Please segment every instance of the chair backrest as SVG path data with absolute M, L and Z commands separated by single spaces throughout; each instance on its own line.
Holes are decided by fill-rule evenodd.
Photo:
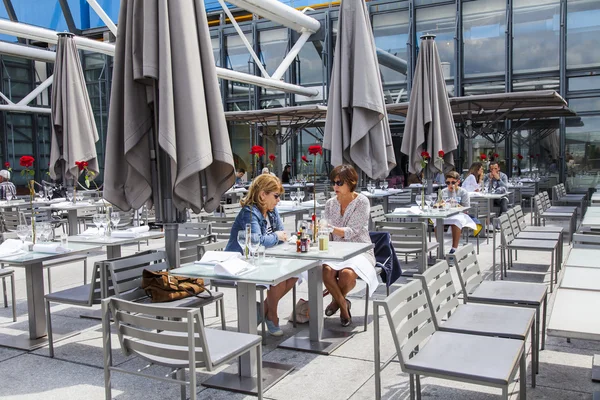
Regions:
M 561 183 L 557 185 L 557 187 L 558 191 L 561 196 L 566 196 L 567 194 L 566 189 L 563 183 Z
M 447 254 L 446 259 L 449 265 L 454 266 L 456 269 L 461 287 L 459 293 L 462 292 L 465 303 L 469 295 L 482 283 L 483 279 L 480 266 L 474 248 L 473 244 L 468 244 L 462 247 L 461 247 L 453 254 Z
M 201 237 L 209 235 L 211 232 L 211 224 L 207 222 L 201 222 L 197 223 L 191 222 L 186 223 L 178 224 L 178 235 L 186 237 Z
M 534 184 L 523 184 L 520 188 L 522 198 L 523 197 L 528 198 L 532 197 L 536 195 L 535 186 Z
M 324 191 L 320 191 L 313 195 L 313 200 L 316 196 L 316 200 L 318 204 L 325 203 L 327 199 L 325 194 Z
M 556 185 L 552 187 L 552 191 L 553 195 L 552 197 L 555 201 L 560 199 L 562 196 L 562 192 L 561 194 L 560 189 L 558 185 Z
M 141 290 L 142 273 L 145 268 L 154 272 L 159 271 L 168 270 L 169 266 L 165 251 L 154 251 L 151 250 L 129 256 L 105 261 L 106 267 L 111 278 L 116 296 L 127 300 L 136 301 L 148 296 L 142 288 Z
M 519 226 L 521 230 L 525 229 L 527 225 L 525 220 L 525 216 L 521 206 L 520 205 L 516 205 L 511 209 L 513 210 L 518 221 Z
M 223 251 L 227 245 L 227 241 L 216 241 L 218 242 L 213 242 L 199 245 L 197 246 L 198 250 L 198 257 L 201 258 L 208 251 Z
M 98 261 L 94 263 L 90 285 L 90 291 L 89 304 L 100 304 L 103 298 L 101 290 L 101 269 L 106 268 L 105 261 Z M 112 296 L 115 294 L 113 285 L 110 276 L 107 276 L 107 280 L 106 284 L 108 297 Z
M 446 260 L 439 260 L 435 265 L 429 268 L 421 274 L 413 275 L 421 280 L 424 288 L 429 306 L 433 314 L 433 318 L 436 329 L 439 329 L 440 322 L 445 318 L 450 316 L 459 305 L 456 291 L 448 263 Z
M 228 240 L 231 232 L 231 228 L 236 218 L 235 216 L 227 217 L 221 217 L 212 215 L 207 217 L 202 221 L 210 222 L 211 226 L 210 225 L 211 234 L 215 235 L 219 240 Z
M 431 310 L 428 305 L 426 296 L 423 292 L 423 288 L 421 280 L 414 280 L 396 290 L 384 299 L 374 301 L 374 307 L 383 307 L 390 327 L 402 371 L 405 370 L 405 362 L 411 358 L 417 353 L 420 346 L 436 331 Z
M 160 358 L 161 364 L 172 365 L 189 364 L 192 370 L 199 367 L 204 367 L 210 371 L 213 367 L 210 356 L 200 310 L 174 307 L 162 307 L 154 305 L 136 303 L 113 297 L 102 302 L 103 320 L 103 335 L 110 335 L 108 318 L 112 315 L 114 319 L 116 330 L 121 348 L 127 356 L 134 354 L 146 360 L 153 362 Z
M 486 219 L 490 214 L 490 209 L 488 200 L 483 198 L 471 197 L 470 200 L 471 207 L 476 207 L 476 216 L 479 218 L 485 217 Z
M 503 214 L 499 217 L 494 219 L 495 223 L 500 225 L 501 241 L 504 246 L 508 245 L 515 239 L 513 231 L 509 220 L 507 214 Z
M 521 228 L 519 224 L 515 210 L 511 208 L 507 210 L 507 215 L 514 235 L 516 236 L 521 230 Z
M 179 240 L 180 258 L 180 264 L 190 263 L 200 259 L 199 245 L 201 245 L 213 242 L 216 238 L 211 235 L 200 237 L 193 237 L 193 236 Z
M 397 252 L 408 249 L 420 249 L 424 254 L 427 250 L 427 225 L 423 222 L 400 222 L 378 221 L 375 224 L 375 230 L 387 232 L 392 236 L 392 244 Z
M 388 197 L 388 200 L 389 204 L 400 205 L 407 205 L 411 204 L 411 195 L 412 191 L 408 190 L 393 195 Z
M 381 205 L 376 205 L 371 207 L 370 212 L 370 217 L 372 222 L 381 221 L 385 221 L 386 219 L 383 206 Z
M 535 195 L 534 197 L 533 195 L 534 212 L 537 216 L 545 211 L 545 209 L 540 195 Z
M 573 248 L 581 248 L 596 249 L 600 249 L 600 235 L 592 234 L 576 233 L 578 234 L 573 234 L 572 240 L 573 244 Z
M 549 192 L 545 191 L 540 194 L 540 195 L 542 202 L 544 210 L 545 210 L 551 206 L 551 205 L 548 193 Z
M 240 203 L 232 203 L 230 204 L 222 204 L 223 212 L 224 216 L 227 217 L 235 217 L 240 211 L 242 207 Z

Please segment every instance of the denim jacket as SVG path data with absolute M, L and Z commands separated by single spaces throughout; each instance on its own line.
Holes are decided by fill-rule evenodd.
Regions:
M 268 248 L 277 245 L 279 241 L 275 231 L 284 231 L 284 226 L 277 210 L 266 212 L 269 219 L 273 232 L 269 234 L 266 233 L 267 229 L 267 221 L 260 211 L 256 206 L 245 206 L 240 211 L 233 224 L 229 240 L 224 251 L 236 251 L 242 253 L 242 249 L 237 241 L 237 236 L 239 231 L 244 230 L 247 223 L 251 224 L 252 233 L 260 233 L 260 241 L 261 245 Z

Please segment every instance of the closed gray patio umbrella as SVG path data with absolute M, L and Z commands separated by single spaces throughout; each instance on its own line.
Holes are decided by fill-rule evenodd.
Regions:
M 218 207 L 222 194 L 232 186 L 235 180 L 233 156 L 223 110 L 203 1 L 183 0 L 174 1 L 156 0 L 122 0 L 120 9 L 106 147 L 105 198 L 122 210 L 136 209 L 146 204 L 155 204 L 160 221 L 165 224 L 166 248 L 172 266 L 178 265 L 177 236 L 174 208 L 182 210 L 188 207 L 198 213 L 202 208 L 210 212 Z
M 328 101 L 328 108 L 326 120 L 323 147 L 331 151 L 331 162 L 333 166 L 345 163 L 354 164 L 373 179 L 385 178 L 396 162 L 383 92 L 375 44 L 366 5 L 363 0 L 342 0 L 339 11 L 339 22 Z
M 71 33 L 59 33 L 53 78 L 53 86 L 51 100 L 51 110 L 52 130 L 49 172 L 52 179 L 63 178 L 63 183 L 70 179 L 77 179 L 79 172 L 75 162 L 80 161 L 87 161 L 89 170 L 98 175 L 99 170 L 95 143 L 99 138 L 85 81 L 78 52 Z
M 441 171 L 441 162 L 437 162 L 439 150 L 444 150 L 444 170 L 450 169 L 454 164 L 452 151 L 457 150 L 458 140 L 439 56 L 433 34 L 421 37 L 420 48 L 407 113 L 401 152 L 409 156 L 409 173 L 416 173 L 421 172 L 421 152 L 426 151 L 432 156 L 428 166 L 429 171 Z

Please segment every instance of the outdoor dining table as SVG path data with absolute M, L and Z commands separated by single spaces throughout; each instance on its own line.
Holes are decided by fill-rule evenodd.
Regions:
M 75 254 L 88 252 L 99 248 L 100 246 L 92 244 L 74 243 L 68 243 L 67 247 L 72 251 L 65 253 L 45 253 L 30 251 L 8 256 L 0 256 L 0 263 L 7 264 L 13 267 L 21 267 L 25 268 L 28 313 L 29 329 L 29 333 L 28 337 L 20 336 L 0 337 L 0 346 L 16 348 L 30 351 L 44 346 L 47 342 L 46 336 L 47 332 L 45 307 L 44 298 L 44 285 L 43 262 L 51 260 L 58 260 L 62 258 L 69 257 Z M 57 334 L 53 340 L 57 341 Z
M 317 310 L 316 305 L 317 300 L 322 306 L 322 291 L 321 263 L 316 259 L 282 258 L 268 258 L 257 268 L 238 276 L 216 274 L 214 270 L 214 264 L 187 263 L 169 272 L 174 275 L 187 277 L 224 280 L 236 282 L 237 288 L 238 332 L 257 334 L 256 291 L 256 285 L 276 285 L 303 272 L 308 271 L 309 288 L 313 287 L 312 293 L 319 289 L 318 299 L 314 299 L 314 295 L 309 294 L 311 309 Z M 250 352 L 240 357 L 238 373 L 221 372 L 203 382 L 204 386 L 254 395 L 257 393 L 256 378 L 256 356 L 254 352 Z M 262 365 L 263 391 L 267 390 L 294 369 L 292 365 L 263 361 Z M 310 315 L 311 328 L 319 327 L 318 312 Z
M 470 209 L 470 207 L 454 207 L 456 208 L 442 209 L 433 208 L 429 210 L 419 210 L 422 212 L 418 213 L 411 212 L 409 208 L 397 209 L 392 213 L 385 214 L 385 218 L 414 218 L 426 221 L 430 219 L 436 219 L 436 226 L 443 226 L 444 222 L 444 219 L 466 211 Z M 444 235 L 444 229 L 436 229 L 436 239 L 438 243 L 438 250 L 437 259 L 445 259 L 443 233 Z
M 77 211 L 81 209 L 92 209 L 96 208 L 96 205 L 91 203 L 85 202 L 80 202 L 67 205 L 60 203 L 56 204 L 52 204 L 44 207 L 40 207 L 41 210 L 45 210 L 49 209 L 53 211 L 67 211 L 68 215 L 69 232 L 68 232 L 70 236 L 76 235 L 78 234 Z
M 69 242 L 78 243 L 84 243 L 101 246 L 106 246 L 107 254 L 107 259 L 121 258 L 121 246 L 126 244 L 135 243 L 142 240 L 159 238 L 164 236 L 164 233 L 160 231 L 148 231 L 146 232 L 142 232 L 134 236 L 128 237 L 117 237 L 101 235 L 89 235 L 81 234 L 68 237 Z
M 293 207 L 278 205 L 277 207 L 280 217 L 284 217 L 293 216 L 294 218 L 294 229 L 297 229 L 297 225 L 298 219 L 302 217 L 305 214 L 312 214 L 314 210 L 314 206 L 311 201 L 311 206 L 305 205 L 291 206 Z M 316 209 L 320 210 L 324 208 L 324 205 L 317 203 Z
M 296 252 L 296 244 L 282 244 L 266 249 L 266 255 L 275 257 L 279 259 L 286 259 L 309 260 L 319 262 L 316 266 L 309 271 L 308 276 L 309 302 L 309 329 L 302 331 L 281 343 L 278 347 L 328 355 L 353 336 L 351 332 L 324 330 L 323 325 L 322 265 L 324 261 L 341 262 L 361 254 L 373 248 L 373 243 L 335 242 L 330 240 L 328 251 L 319 251 L 317 247 L 310 247 L 309 251 L 305 253 Z
M 600 257 L 600 250 L 593 249 L 577 248 L 572 248 L 564 264 L 565 268 L 572 266 L 576 267 L 595 268 L 600 269 L 600 263 L 597 261 Z
M 387 213 L 389 208 L 389 197 L 403 192 L 403 189 L 394 189 L 390 188 L 388 189 L 375 189 L 373 193 L 366 191 L 362 191 L 361 194 L 365 195 L 369 199 L 371 207 L 375 204 L 372 203 L 377 199 L 383 199 L 383 208 L 385 213 Z

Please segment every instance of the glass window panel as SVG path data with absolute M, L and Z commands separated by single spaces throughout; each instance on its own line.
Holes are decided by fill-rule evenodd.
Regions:
M 475 95 L 495 93 L 501 93 L 505 92 L 505 81 L 493 81 L 495 82 L 478 83 L 470 84 L 468 83 L 464 85 L 464 95 Z
M 288 33 L 287 29 L 272 29 L 259 32 L 259 39 L 260 51 L 259 56 L 268 73 L 272 74 L 277 68 L 280 65 L 286 54 L 288 46 Z
M 440 6 L 416 10 L 416 20 L 417 40 L 425 33 L 435 34 L 438 51 L 444 72 L 444 77 L 447 79 L 453 77 L 455 73 L 454 43 L 456 16 L 455 5 Z
M 559 65 L 560 15 L 560 0 L 514 0 L 513 7 L 513 67 L 515 72 L 527 72 L 535 70 L 541 70 L 558 69 Z
M 242 168 L 246 170 L 249 180 L 253 175 L 253 166 L 252 162 L 253 160 L 252 155 L 249 154 L 250 148 L 251 138 L 250 125 L 246 124 L 230 124 L 230 129 L 229 129 L 231 140 L 232 150 L 234 154 L 234 161 L 236 168 Z
M 569 108 L 570 108 L 577 112 L 589 112 L 600 111 L 600 97 L 594 97 L 590 98 L 586 98 L 570 99 L 568 102 Z
M 584 76 L 582 77 L 573 77 L 568 79 L 568 91 L 580 91 L 595 90 L 600 89 L 600 76 Z
M 505 0 L 488 0 L 484 1 L 471 1 L 463 4 L 463 29 L 464 51 L 464 70 L 465 76 L 481 76 L 493 74 L 503 74 L 505 70 L 505 33 L 506 25 Z
M 213 55 L 215 62 L 216 67 L 221 65 L 220 52 L 220 48 L 219 39 L 218 37 L 216 38 L 211 38 L 211 44 L 213 51 Z
M 227 63 L 226 67 L 235 71 L 253 74 L 254 67 L 250 54 L 239 36 L 237 34 L 226 37 Z M 228 87 L 227 91 L 229 96 L 234 98 L 241 97 L 249 97 L 251 90 L 250 85 L 232 81 L 228 81 Z M 244 35 L 252 46 L 252 35 L 248 33 Z
M 543 90 L 554 90 L 559 91 L 559 82 L 560 82 L 558 77 L 543 77 L 545 78 L 533 79 L 522 79 L 513 81 L 513 91 L 520 91 Z
M 380 61 L 380 69 L 384 90 L 388 85 L 395 84 L 406 84 L 406 65 L 408 57 L 408 53 L 406 44 L 408 40 L 408 11 L 374 14 L 372 22 L 374 37 L 377 50 L 390 53 L 387 62 Z
M 596 66 L 600 65 L 600 2 L 596 0 L 567 0 L 567 68 Z
M 571 188 L 576 188 L 585 189 L 595 186 L 600 183 L 597 172 L 600 171 L 600 116 L 591 116 L 589 117 L 581 117 L 578 126 L 570 126 L 567 120 L 566 137 L 567 184 Z
M 324 42 L 321 40 L 316 40 L 314 41 L 309 41 L 304 45 L 299 53 L 299 61 L 297 65 L 299 80 L 298 84 L 303 86 L 314 85 L 320 85 L 324 80 L 324 67 L 327 55 L 324 52 Z

